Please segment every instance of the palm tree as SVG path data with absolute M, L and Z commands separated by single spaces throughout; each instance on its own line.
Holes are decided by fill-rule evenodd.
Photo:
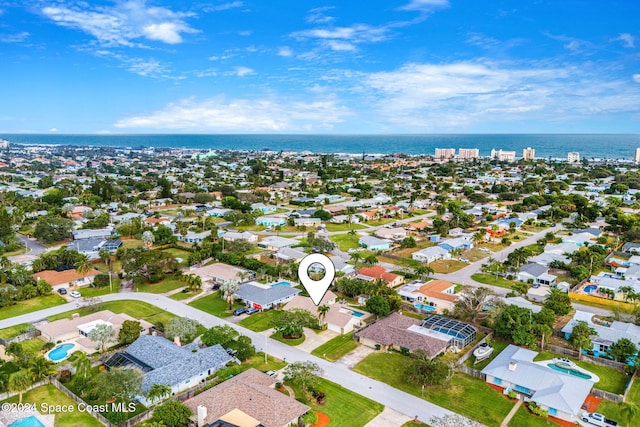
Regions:
M 481 229 L 473 234 L 472 239 L 473 242 L 477 244 L 479 244 L 485 241 L 486 231 L 485 229 Z
M 189 289 L 189 291 L 195 293 L 195 292 L 199 292 L 202 288 L 202 279 L 200 276 L 194 275 L 189 275 L 192 276 L 192 277 L 188 285 Z
M 357 268 L 357 265 L 360 260 L 362 260 L 362 256 L 359 252 L 355 252 L 351 254 L 350 253 L 350 258 L 354 263 L 354 268 Z
M 171 394 L 172 390 L 171 386 L 162 384 L 156 384 L 151 385 L 148 391 L 146 397 L 151 401 L 154 405 L 156 401 L 160 401 Z
M 76 352 L 76 359 L 72 362 L 72 366 L 76 369 L 76 374 L 82 375 L 82 377 L 86 378 L 89 371 L 91 367 L 91 362 L 89 358 L 86 353 L 82 352 Z
M 235 296 L 234 295 L 239 289 L 239 285 L 237 281 L 233 280 L 223 283 L 220 287 L 220 291 L 222 298 L 226 300 L 229 304 L 229 310 L 232 309 Z
M 372 253 L 368 255 L 363 259 L 363 264 L 367 266 L 372 266 L 376 264 L 377 264 L 378 261 L 376 255 Z
M 32 380 L 36 382 L 46 377 L 51 374 L 55 373 L 54 364 L 49 360 L 42 357 L 36 357 L 31 363 L 29 367 L 29 373 L 31 374 Z
M 19 404 L 23 403 L 22 402 L 23 393 L 32 385 L 32 381 L 27 371 L 21 370 L 12 374 L 9 379 L 9 390 L 13 392 L 19 392 Z
M 535 324 L 533 325 L 534 333 L 541 338 L 541 342 L 540 345 L 541 351 L 544 351 L 545 341 L 545 337 L 549 336 L 553 334 L 553 330 L 549 325 L 540 323 L 539 324 Z
M 330 311 L 330 307 L 328 305 L 324 304 L 322 305 L 320 305 L 317 310 L 318 310 L 319 318 L 321 321 L 321 325 L 324 324 L 324 321 L 328 312 Z
M 627 427 L 629 427 L 632 421 L 640 415 L 640 407 L 633 403 L 622 403 L 621 414 L 626 420 Z
M 435 272 L 433 268 L 428 265 L 423 264 L 419 263 L 413 267 L 413 270 L 416 276 L 420 279 L 425 280 L 431 275 Z
M 92 264 L 90 260 L 85 256 L 84 255 L 75 263 L 76 271 L 77 273 L 82 275 L 84 279 L 87 273 L 92 270 Z

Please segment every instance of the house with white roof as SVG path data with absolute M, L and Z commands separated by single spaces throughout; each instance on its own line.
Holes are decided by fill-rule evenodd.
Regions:
M 250 232 L 246 231 L 242 232 L 237 232 L 229 231 L 223 234 L 223 240 L 228 241 L 245 240 L 250 243 L 257 243 L 258 239 L 258 236 Z
M 389 250 L 391 246 L 392 241 L 385 239 L 381 239 L 374 236 L 364 235 L 359 240 L 359 244 L 365 247 L 370 250 L 374 251 L 383 250 Z
M 412 258 L 413 260 L 428 264 L 434 261 L 439 260 L 448 260 L 452 258 L 450 252 L 438 246 L 431 247 L 425 248 L 412 253 Z
M 574 327 L 579 321 L 583 321 L 596 331 L 596 335 L 591 337 L 591 351 L 597 356 L 606 355 L 610 345 L 623 338 L 627 338 L 636 344 L 640 342 L 640 326 L 633 324 L 619 321 L 607 322 L 593 322 L 594 313 L 577 310 L 573 317 L 561 330 L 565 335 L 565 339 L 569 339 Z
M 258 244 L 258 247 L 269 250 L 278 250 L 282 248 L 289 247 L 289 248 L 300 243 L 298 240 L 294 239 L 286 238 L 278 236 L 268 236 L 260 241 Z
M 505 393 L 512 390 L 523 396 L 525 400 L 534 402 L 551 416 L 570 422 L 577 421 L 582 411 L 582 406 L 594 385 L 593 381 L 554 370 L 543 362 L 534 362 L 537 352 L 512 345 L 510 345 L 497 356 L 481 371 L 485 375 L 487 383 L 503 388 Z
M 459 250 L 467 250 L 473 248 L 474 244 L 468 237 L 458 237 L 444 240 L 439 243 L 438 242 L 438 246 L 448 251 Z

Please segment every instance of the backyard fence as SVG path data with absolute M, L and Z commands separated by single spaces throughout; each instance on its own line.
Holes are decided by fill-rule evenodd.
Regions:
M 457 365 L 456 370 L 465 374 L 472 376 L 472 377 L 486 381 L 486 375 L 481 372 L 480 370 L 469 367 L 465 365 Z
M 50 381 L 55 387 L 68 397 L 75 401 L 79 405 L 87 406 L 87 403 L 82 399 L 72 392 L 63 384 L 55 378 L 51 377 Z M 100 413 L 91 411 L 86 411 L 107 427 L 116 427 L 108 420 Z
M 44 379 L 33 384 L 30 387 L 23 391 L 23 394 L 35 388 L 45 385 L 49 382 L 48 379 Z M 19 392 L 12 392 L 8 392 L 0 393 L 0 401 L 3 401 L 12 397 L 15 396 L 19 395 Z
M 625 390 L 623 394 L 623 401 L 626 401 L 627 397 L 628 394 L 633 384 L 635 377 L 635 375 L 633 375 L 630 379 L 625 386 Z
M 20 342 L 28 340 L 37 337 L 41 335 L 41 332 L 38 330 L 33 330 L 13 337 L 11 338 L 4 339 L 0 338 L 0 345 L 7 346 L 11 343 L 16 342 Z
M 577 358 L 579 354 L 578 355 L 578 351 L 572 349 L 568 349 L 568 348 L 551 345 L 546 345 L 546 349 L 554 353 L 561 354 L 559 355 L 564 355 Z
M 594 395 L 594 396 L 610 401 L 617 403 L 622 403 L 624 400 L 624 396 L 595 388 L 593 388 L 590 393 Z

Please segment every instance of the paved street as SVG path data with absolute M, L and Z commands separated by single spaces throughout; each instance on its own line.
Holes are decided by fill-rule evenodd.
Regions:
M 36 239 L 32 238 L 28 238 L 21 234 L 17 233 L 16 235 L 22 242 L 27 248 L 27 253 L 34 256 L 37 256 L 47 251 L 48 249 L 47 247 L 39 243 Z
M 142 293 L 120 293 L 106 295 L 100 298 L 102 301 L 131 300 L 145 301 L 177 315 L 197 320 L 207 328 L 218 325 L 229 325 L 245 335 L 250 337 L 257 349 L 263 350 L 265 346 L 269 354 L 288 362 L 309 361 L 317 363 L 323 370 L 324 377 L 348 389 L 367 397 L 411 418 L 417 415 L 420 420 L 427 422 L 434 416 L 451 415 L 451 411 L 396 389 L 388 385 L 354 372 L 344 365 L 329 362 L 311 355 L 301 350 L 268 338 L 266 335 L 254 332 L 211 315 L 184 304 L 161 295 Z M 79 301 L 66 304 L 0 321 L 0 329 L 22 323 L 30 323 L 44 319 L 49 316 L 72 310 L 82 306 Z

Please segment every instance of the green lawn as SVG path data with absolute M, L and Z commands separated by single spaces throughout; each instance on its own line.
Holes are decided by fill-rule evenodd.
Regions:
M 398 219 L 388 218 L 383 218 L 381 219 L 368 221 L 363 223 L 372 227 L 383 225 L 385 225 L 396 221 Z
M 174 277 L 170 277 L 165 279 L 160 282 L 153 284 L 147 284 L 135 285 L 136 292 L 145 292 L 150 293 L 161 294 L 185 286 L 185 283 L 178 279 Z
M 338 245 L 339 249 L 346 252 L 350 249 L 355 249 L 360 247 L 359 242 L 360 236 L 356 234 L 356 235 L 349 234 L 345 233 L 346 234 L 342 234 L 330 236 L 331 240 Z
M 28 392 L 23 395 L 23 403 L 35 403 L 39 410 L 45 402 L 47 405 L 71 405 L 77 409 L 76 403 L 51 384 L 47 384 L 36 388 Z M 101 423 L 87 412 L 76 410 L 71 412 L 57 412 L 54 423 L 55 427 L 83 426 L 86 427 L 100 427 L 104 424 Z M 11 403 L 17 403 L 19 398 L 17 395 L 5 401 Z
M 45 296 L 41 296 L 22 301 L 18 301 L 15 305 L 3 307 L 0 310 L 0 320 L 9 318 L 60 305 L 67 303 L 62 297 L 56 294 Z
M 459 373 L 454 373 L 450 383 L 444 386 L 426 387 L 424 391 L 424 399 L 482 423 L 489 427 L 499 426 L 514 404 L 488 386 L 484 381 Z M 353 370 L 390 385 L 415 396 L 421 397 L 421 386 L 407 383 L 404 379 L 404 373 L 409 361 L 408 357 L 395 353 L 372 353 L 356 365 Z
M 470 265 L 464 262 L 456 260 L 438 260 L 433 262 L 428 265 L 437 273 L 445 274 L 449 273 L 454 272 L 465 267 Z
M 271 324 L 272 320 L 275 319 L 279 312 L 273 309 L 271 310 L 256 313 L 245 318 L 238 322 L 239 325 L 249 329 L 256 332 L 261 332 L 266 330 L 272 327 Z
M 558 424 L 550 420 L 534 415 L 528 411 L 528 409 L 523 406 L 521 406 L 513 417 L 509 423 L 509 427 L 537 427 L 550 426 L 557 427 Z
M 209 295 L 192 301 L 189 305 L 195 308 L 210 314 L 222 318 L 231 317 L 233 309 L 241 307 L 244 305 L 236 304 L 232 307 L 232 310 L 228 310 L 229 306 L 227 302 L 221 298 L 219 292 L 217 291 Z
M 29 324 L 24 323 L 20 324 L 6 328 L 0 330 L 0 338 L 5 339 L 12 338 L 30 330 L 33 330 L 33 327 Z
M 349 231 L 353 229 L 354 230 L 358 230 L 368 228 L 358 223 L 352 223 L 351 225 L 347 223 L 346 224 L 342 224 L 326 223 L 326 227 L 327 231 L 332 232 Z
M 430 427 L 427 424 L 420 422 L 409 421 L 405 423 L 400 427 Z
M 190 254 L 190 252 L 188 251 L 176 248 L 171 248 L 169 249 L 165 249 L 161 251 L 167 253 L 168 253 L 175 258 L 179 258 L 182 260 L 180 264 L 183 266 L 187 266 L 188 265 L 187 261 Z
M 326 397 L 324 405 L 319 405 L 314 402 L 307 401 L 305 397 L 297 387 L 293 387 L 296 394 L 296 399 L 308 405 L 314 410 L 324 413 L 330 418 L 329 426 L 334 427 L 363 427 L 383 410 L 384 406 L 380 404 L 344 388 L 339 385 L 325 379 L 320 379 L 318 385 L 317 390 L 325 393 Z
M 143 245 L 142 241 L 141 240 L 133 239 L 122 239 L 123 243 L 122 247 L 126 249 L 133 248 L 142 247 Z
M 240 365 L 232 365 L 217 372 L 216 375 L 220 378 L 226 378 L 231 375 L 235 376 L 251 368 L 254 368 L 260 371 L 265 372 L 272 370 L 278 371 L 287 365 L 286 362 L 269 355 L 267 357 L 267 362 L 265 362 L 264 352 L 259 352 L 254 356 Z
M 195 293 L 181 291 L 181 292 L 176 293 L 169 296 L 169 298 L 179 301 L 181 301 L 187 299 L 196 295 Z
M 579 361 L 574 358 L 569 358 L 580 367 L 589 371 L 597 375 L 601 380 L 595 384 L 595 388 L 596 388 L 618 394 L 623 394 L 626 384 L 629 379 L 625 374 L 609 367 L 597 365 L 586 361 Z M 533 359 L 536 361 L 547 360 L 560 357 L 568 357 L 545 351 L 540 353 Z
M 597 412 L 602 413 L 605 417 L 617 422 L 621 425 L 627 425 L 626 420 L 623 416 L 622 410 L 623 406 L 620 404 L 605 400 L 604 400 L 598 405 Z M 639 416 L 634 417 L 628 425 L 631 426 L 636 426 L 640 425 L 640 414 Z
M 326 342 L 313 350 L 311 354 L 319 357 L 323 357 L 328 360 L 333 362 L 341 358 L 358 347 L 358 343 L 352 338 L 353 332 L 348 334 L 340 335 Z
M 627 395 L 627 401 L 631 403 L 635 403 L 636 405 L 640 405 L 640 379 L 636 378 L 633 383 L 629 392 Z
M 39 353 L 42 349 L 45 343 L 46 342 L 38 338 L 33 338 L 31 339 L 20 342 L 20 344 L 24 350 L 25 350 L 32 353 Z
M 480 283 L 511 289 L 513 284 L 517 282 L 505 279 L 502 277 L 484 273 L 476 273 L 471 276 L 472 279 Z
M 142 301 L 124 300 L 120 301 L 102 302 L 102 308 L 106 310 L 110 310 L 115 313 L 125 313 L 137 319 L 143 319 L 153 323 L 160 322 L 167 324 L 170 320 L 176 316 L 153 305 Z M 71 318 L 73 313 L 79 313 L 83 315 L 89 314 L 89 311 L 83 308 L 48 317 L 49 322 L 65 318 Z
M 306 338 L 304 334 L 300 337 L 295 339 L 285 339 L 282 335 L 281 333 L 275 333 L 270 336 L 270 338 L 271 338 L 291 346 L 296 346 L 304 342 Z
M 95 297 L 118 292 L 120 285 L 120 279 L 112 278 L 112 287 L 107 286 L 101 287 L 85 287 L 79 289 L 80 294 L 84 297 Z

